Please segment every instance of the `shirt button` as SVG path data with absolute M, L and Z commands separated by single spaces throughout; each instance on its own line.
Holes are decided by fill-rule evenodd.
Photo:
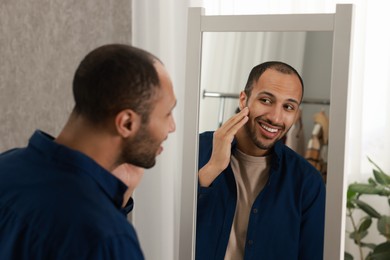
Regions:
M 256 208 L 254 209 L 253 210 L 254 215 L 255 214 L 258 213 L 258 209 Z
M 248 244 L 249 246 L 253 245 L 254 241 L 252 240 L 248 240 Z

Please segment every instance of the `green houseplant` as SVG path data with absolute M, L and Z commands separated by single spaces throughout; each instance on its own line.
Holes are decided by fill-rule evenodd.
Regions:
M 390 259 L 390 216 L 382 214 L 364 200 L 366 196 L 378 196 L 387 199 L 388 205 L 387 212 L 389 211 L 390 203 L 390 176 L 382 171 L 383 170 L 369 158 L 368 159 L 373 166 L 373 177 L 369 178 L 367 183 L 353 183 L 348 186 L 347 195 L 347 218 L 351 223 L 354 230 L 346 232 L 349 233 L 349 238 L 353 240 L 359 249 L 360 260 L 386 260 Z M 373 223 L 376 227 L 380 235 L 384 236 L 384 240 L 381 244 L 368 243 L 365 239 Z M 357 211 L 362 211 L 363 215 L 357 221 L 353 214 Z M 345 260 L 353 259 L 352 255 L 345 251 Z M 365 257 L 363 253 L 363 248 L 367 248 L 369 251 Z

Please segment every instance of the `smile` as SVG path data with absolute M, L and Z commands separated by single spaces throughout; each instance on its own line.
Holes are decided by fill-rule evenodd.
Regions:
M 278 132 L 278 129 L 269 127 L 265 125 L 260 123 L 260 126 L 267 131 L 271 133 L 275 133 Z

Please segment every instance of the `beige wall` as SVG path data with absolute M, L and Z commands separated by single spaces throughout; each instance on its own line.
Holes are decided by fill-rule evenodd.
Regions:
M 73 99 L 71 89 L 73 74 L 79 62 L 88 51 L 102 44 L 115 42 L 122 43 L 131 43 L 131 0 L 22 0 L 1 0 L 0 5 L 0 152 L 16 146 L 24 146 L 35 129 L 41 129 L 55 136 L 59 133 L 73 106 Z

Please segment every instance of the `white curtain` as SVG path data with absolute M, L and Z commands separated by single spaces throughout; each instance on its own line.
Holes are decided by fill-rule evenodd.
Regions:
M 349 110 L 347 139 L 349 144 L 347 159 L 349 164 L 348 181 L 365 180 L 371 172 L 371 167 L 365 156 L 369 156 L 386 171 L 390 173 L 390 138 L 388 134 L 390 130 L 390 78 L 390 32 L 385 25 L 390 24 L 389 5 L 386 0 L 351 0 L 347 1 L 327 0 L 316 1 L 308 0 L 214 0 L 194 1 L 172 0 L 133 0 L 133 41 L 135 45 L 147 49 L 162 59 L 172 76 L 178 103 L 175 114 L 178 129 L 169 138 L 155 168 L 145 173 L 145 177 L 136 193 L 136 201 L 134 213 L 134 221 L 147 259 L 177 259 L 177 254 L 181 175 L 180 168 L 181 163 L 182 135 L 184 88 L 187 6 L 205 6 L 207 15 L 240 14 L 322 13 L 335 12 L 336 3 L 355 3 L 351 61 L 351 91 L 349 99 Z M 346 239 L 346 249 L 353 248 L 351 241 Z
M 158 157 L 156 166 L 145 172 L 143 179 L 134 196 L 135 205 L 132 217 L 146 259 L 150 260 L 171 259 L 178 259 L 178 252 L 181 174 L 186 174 L 181 172 L 181 158 L 183 127 L 184 94 L 186 33 L 187 10 L 189 5 L 188 1 L 178 0 L 133 0 L 133 38 L 132 42 L 136 46 L 147 50 L 154 54 L 161 59 L 169 72 L 172 79 L 177 100 L 177 105 L 173 112 L 176 123 L 176 132 L 170 135 L 163 145 L 164 149 L 163 153 Z

